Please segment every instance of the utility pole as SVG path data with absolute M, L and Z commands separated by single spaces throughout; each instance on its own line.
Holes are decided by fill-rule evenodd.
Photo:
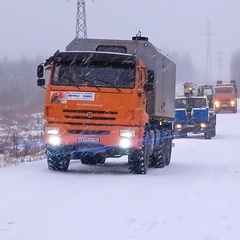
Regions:
M 77 7 L 76 24 L 76 33 L 75 37 L 78 38 L 87 38 L 87 30 L 86 17 L 85 4 L 85 0 L 77 0 Z
M 209 19 L 207 22 L 207 32 L 203 34 L 201 34 L 207 36 L 207 48 L 206 65 L 206 80 L 208 83 L 212 83 L 212 73 L 211 56 L 211 36 L 215 35 L 217 35 L 211 32 L 211 27 L 212 27 Z

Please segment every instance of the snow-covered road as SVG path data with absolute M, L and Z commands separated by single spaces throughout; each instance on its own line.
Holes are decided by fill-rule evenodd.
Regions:
M 205 140 L 202 136 L 194 135 L 187 138 L 174 140 L 175 145 L 173 149 L 171 165 L 163 169 L 150 169 L 146 175 L 132 175 L 128 171 L 125 157 L 118 159 L 109 159 L 104 166 L 98 167 L 81 165 L 80 162 L 72 162 L 67 173 L 53 172 L 47 169 L 46 160 L 21 164 L 16 167 L 0 168 L 0 240 L 129 240 L 239 240 L 240 236 L 240 192 L 239 188 L 240 178 L 240 130 L 239 126 L 240 118 L 240 110 L 237 114 L 227 113 L 221 113 L 217 115 L 217 136 L 211 140 Z

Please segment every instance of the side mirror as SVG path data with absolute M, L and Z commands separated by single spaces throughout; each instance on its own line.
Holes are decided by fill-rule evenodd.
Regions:
M 42 65 L 38 65 L 37 68 L 37 77 L 40 78 L 38 79 L 43 78 L 44 70 L 44 66 Z
M 43 87 L 44 85 L 45 87 L 45 79 L 40 78 L 38 79 L 37 80 L 37 86 Z

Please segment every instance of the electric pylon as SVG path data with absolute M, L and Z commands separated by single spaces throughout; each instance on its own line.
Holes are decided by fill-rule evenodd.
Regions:
M 211 27 L 212 27 L 209 19 L 207 22 L 207 32 L 201 35 L 206 35 L 207 37 L 207 48 L 206 65 L 206 81 L 209 83 L 213 82 L 212 81 L 212 73 L 211 56 L 211 36 L 215 35 L 217 35 L 211 32 Z
M 76 33 L 75 37 L 78 38 L 87 38 L 87 30 L 86 17 L 85 4 L 85 0 L 77 0 L 77 7 L 76 24 Z

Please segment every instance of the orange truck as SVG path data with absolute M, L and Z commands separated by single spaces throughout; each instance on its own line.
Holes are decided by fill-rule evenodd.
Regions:
M 83 38 L 74 40 L 66 47 L 66 51 L 58 51 L 37 68 L 37 74 L 38 78 L 37 85 L 46 89 L 44 111 L 45 121 L 44 140 L 46 147 L 47 160 L 49 169 L 59 171 L 67 171 L 71 160 L 75 159 L 80 160 L 82 164 L 93 165 L 105 164 L 106 158 L 117 158 L 127 154 L 128 168 L 132 174 L 146 174 L 148 167 L 162 168 L 170 163 L 172 149 L 174 109 L 176 65 L 171 60 L 144 37 L 138 35 L 129 40 L 89 39 Z M 45 82 L 44 71 L 49 71 L 49 79 Z
M 237 110 L 237 90 L 236 81 L 234 80 L 232 80 L 228 83 L 224 83 L 221 81 L 217 81 L 217 83 L 215 87 L 214 96 L 214 102 L 215 112 L 218 113 L 222 110 L 229 110 L 236 114 Z

